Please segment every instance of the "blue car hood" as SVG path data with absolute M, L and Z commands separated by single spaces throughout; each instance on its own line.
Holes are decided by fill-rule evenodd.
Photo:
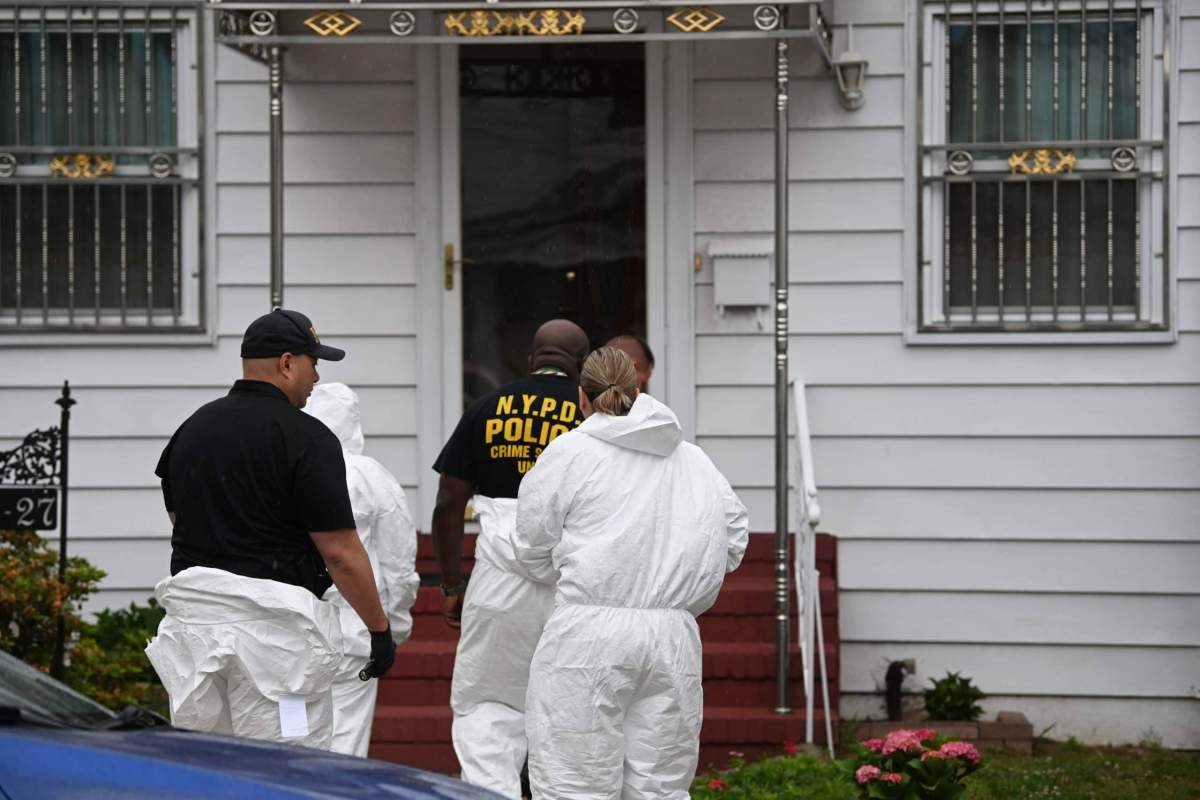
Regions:
M 202 733 L 165 729 L 98 731 L 21 726 L 0 728 L 0 798 L 11 800 L 74 798 L 86 797 L 110 800 L 151 797 L 175 800 L 230 797 L 269 800 L 328 798 L 491 800 L 499 796 L 447 777 L 384 762 L 345 756 L 307 748 Z

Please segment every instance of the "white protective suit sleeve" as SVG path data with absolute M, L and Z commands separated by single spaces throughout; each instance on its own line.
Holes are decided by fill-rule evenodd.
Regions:
M 728 539 L 726 573 L 734 572 L 741 563 L 748 545 L 749 521 L 747 510 L 723 475 L 717 472 L 721 487 L 721 496 L 724 505 Z
M 393 481 L 386 491 L 392 508 L 377 518 L 373 526 L 373 534 L 377 544 L 380 573 L 379 579 L 383 587 L 384 610 L 389 619 L 394 639 L 399 644 L 405 642 L 411 636 L 412 624 L 411 609 L 417 597 L 420 580 L 415 568 L 417 545 L 415 525 L 408 510 L 403 489 Z
M 555 584 L 559 577 L 559 571 L 553 561 L 553 551 L 562 538 L 564 520 L 572 498 L 564 496 L 563 489 L 572 483 L 564 479 L 564 474 L 571 468 L 572 460 L 570 449 L 563 441 L 572 433 L 562 435 L 545 449 L 520 484 L 512 544 L 517 568 L 524 576 L 541 583 Z

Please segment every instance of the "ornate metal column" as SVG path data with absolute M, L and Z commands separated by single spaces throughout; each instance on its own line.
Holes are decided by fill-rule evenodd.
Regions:
M 789 577 L 790 573 L 788 515 L 788 252 L 788 107 L 789 103 L 788 74 L 789 68 L 787 39 L 779 39 L 776 44 L 776 87 L 775 242 L 775 494 L 776 510 L 777 698 L 776 714 L 787 714 L 791 711 L 789 701 Z
M 271 309 L 280 308 L 283 303 L 283 135 L 282 98 L 282 47 L 275 45 L 268 48 L 270 107 L 270 161 L 270 301 Z
M 70 397 L 69 381 L 64 381 L 61 397 L 54 402 L 60 406 L 59 447 L 59 471 L 60 505 L 59 530 L 60 534 L 58 579 L 61 586 L 64 582 L 68 561 L 67 547 L 68 543 L 69 447 L 70 436 L 69 431 L 71 408 L 77 401 Z M 63 676 L 65 653 L 65 605 L 60 610 L 57 621 L 54 657 L 51 669 L 52 676 L 60 680 Z

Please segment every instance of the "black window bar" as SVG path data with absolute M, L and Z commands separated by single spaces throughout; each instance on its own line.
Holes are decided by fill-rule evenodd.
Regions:
M 942 23 L 942 79 L 944 132 L 940 142 L 923 146 L 923 209 L 941 229 L 940 286 L 924 285 L 922 292 L 937 291 L 934 310 L 922 302 L 922 330 L 1053 330 L 1162 328 L 1147 313 L 1143 212 L 1155 187 L 1163 190 L 1165 143 L 1144 135 L 1143 40 L 1154 24 L 1153 9 L 1139 1 L 1086 3 L 1005 2 L 984 4 L 936 0 Z
M 197 245 L 195 257 L 184 259 L 185 209 L 201 209 L 201 154 L 198 131 L 181 142 L 179 118 L 181 85 L 198 110 L 203 93 L 197 77 L 181 83 L 180 56 L 184 36 L 199 68 L 203 44 L 195 3 L 155 4 L 27 5 L 0 12 L 0 332 L 107 330 L 158 331 L 200 327 L 200 282 L 189 292 L 181 274 L 184 262 L 202 263 Z

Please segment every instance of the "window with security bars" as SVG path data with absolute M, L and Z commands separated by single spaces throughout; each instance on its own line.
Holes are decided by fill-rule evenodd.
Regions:
M 0 331 L 175 330 L 199 326 L 199 258 L 195 216 L 199 205 L 199 154 L 194 130 L 197 93 L 190 66 L 197 49 L 185 32 L 194 31 L 194 5 L 119 6 L 108 4 L 96 7 L 36 6 L 0 12 Z
M 1162 329 L 1167 308 L 1163 264 L 1165 220 L 1165 130 L 1161 68 L 1155 71 L 1165 34 L 1159 5 L 1151 2 L 1076 2 L 1041 0 L 999 3 L 927 2 L 923 60 L 925 112 L 922 154 L 921 328 L 928 331 L 1057 331 Z

